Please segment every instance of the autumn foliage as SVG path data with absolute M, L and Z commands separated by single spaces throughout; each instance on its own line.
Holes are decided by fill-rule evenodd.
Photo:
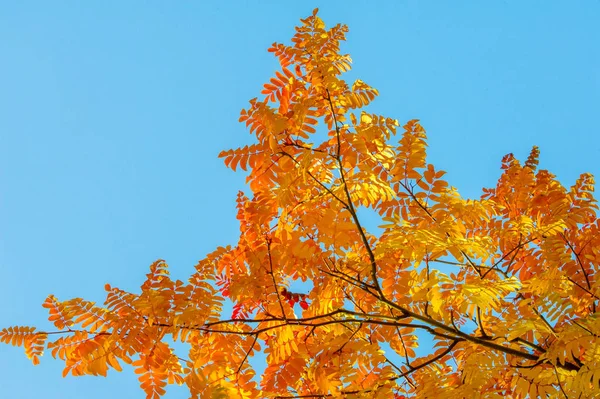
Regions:
M 130 293 L 106 284 L 107 298 L 103 306 L 79 298 L 61 301 L 50 295 L 44 304 L 57 331 L 45 332 L 29 327 L 10 327 L 0 331 L 1 342 L 22 346 L 35 365 L 44 350 L 65 362 L 64 374 L 105 376 L 110 368 L 132 365 L 148 398 L 160 398 L 168 384 L 186 384 L 192 398 L 539 398 L 600 398 L 600 278 L 600 230 L 591 174 L 583 174 L 570 189 L 562 186 L 550 172 L 538 169 L 538 150 L 535 146 L 523 164 L 509 154 L 501 160 L 502 174 L 494 188 L 484 189 L 480 200 L 463 199 L 444 179 L 444 172 L 426 161 L 426 130 L 414 119 L 401 126 L 396 120 L 364 110 L 379 93 L 360 79 L 349 85 L 341 76 L 350 69 L 351 59 L 339 51 L 348 29 L 343 24 L 327 29 L 315 11 L 297 29 L 290 45 L 274 44 L 270 49 L 282 66 L 239 118 L 257 138 L 254 144 L 220 153 L 228 168 L 248 171 L 249 194 L 239 193 L 236 206 L 241 235 L 237 245 L 218 248 L 200 261 L 188 282 L 171 280 L 164 260 L 154 262 L 139 293 Z M 380 218 L 381 230 L 366 231 L 363 218 Z M 175 353 L 170 341 L 186 342 L 189 353 Z M 266 369 L 253 359 L 258 352 L 266 355 Z

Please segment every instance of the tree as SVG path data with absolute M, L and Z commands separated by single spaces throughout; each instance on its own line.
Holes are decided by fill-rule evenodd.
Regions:
M 600 224 L 597 218 L 592 175 L 584 174 L 567 190 L 549 171 L 537 169 L 539 152 L 535 146 L 523 165 L 510 154 L 502 158 L 502 174 L 495 188 L 484 189 L 480 200 L 463 199 L 443 178 L 445 173 L 426 161 L 426 130 L 414 119 L 400 128 L 398 121 L 363 110 L 379 93 L 360 79 L 349 86 L 340 76 L 350 69 L 351 58 L 339 52 L 348 27 L 339 24 L 328 30 L 315 11 L 296 30 L 291 45 L 275 44 L 269 49 L 279 60 L 281 68 L 240 116 L 258 140 L 254 144 L 220 153 L 228 167 L 247 171 L 251 196 L 239 192 L 236 212 L 241 234 L 237 246 L 220 247 L 201 261 L 187 283 L 171 280 L 164 260 L 154 262 L 139 293 L 129 293 L 106 284 L 107 298 L 103 306 L 78 298 L 61 302 L 51 295 L 43 302 L 57 331 L 46 332 L 30 327 L 10 327 L 0 331 L 0 341 L 23 347 L 35 365 L 45 348 L 65 363 L 64 375 L 103 375 L 124 363 L 133 365 L 148 399 L 161 397 L 167 384 L 187 384 L 192 398 L 339 398 L 495 398 L 514 397 L 591 398 L 600 395 L 600 325 L 599 318 L 600 280 L 595 277 L 600 264 Z M 382 220 L 381 233 L 367 232 L 362 223 L 367 209 Z M 258 351 L 266 354 L 266 369 L 259 378 L 255 373 L 251 359 Z M 186 359 L 178 356 L 169 343 L 175 340 L 190 346 Z M 418 342 L 433 342 L 430 352 L 417 351 Z M 224 304 L 233 304 L 233 315 L 224 314 Z M 398 145 L 391 142 L 400 129 Z

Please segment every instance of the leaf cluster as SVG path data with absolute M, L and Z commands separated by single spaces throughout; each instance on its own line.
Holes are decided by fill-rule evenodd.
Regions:
M 297 28 L 290 45 L 274 43 L 270 49 L 282 66 L 239 118 L 257 138 L 254 144 L 220 153 L 228 168 L 247 170 L 250 194 L 239 193 L 236 206 L 241 235 L 236 246 L 220 247 L 203 259 L 187 282 L 171 280 L 165 261 L 154 262 L 139 293 L 131 293 L 106 285 L 107 299 L 102 306 L 77 298 L 61 302 L 50 295 L 44 304 L 57 331 L 44 333 L 29 327 L 10 327 L 0 331 L 1 342 L 23 347 L 35 365 L 45 347 L 65 364 L 65 375 L 106 375 L 109 368 L 120 370 L 122 364 L 132 365 L 148 398 L 160 398 L 169 383 L 186 384 L 192 398 L 412 398 L 534 398 L 592 398 L 600 396 L 600 277 L 600 230 L 592 175 L 584 174 L 568 189 L 548 171 L 538 169 L 539 152 L 536 146 L 523 164 L 510 154 L 502 159 L 502 173 L 495 187 L 484 189 L 480 199 L 464 199 L 444 178 L 445 172 L 427 162 L 427 133 L 416 119 L 402 125 L 397 121 L 365 110 L 379 93 L 360 79 L 349 85 L 341 76 L 351 68 L 351 57 L 339 51 L 348 29 L 342 24 L 328 29 L 315 11 Z M 381 233 L 377 235 L 364 229 L 360 216 L 365 208 L 381 219 Z M 250 359 L 258 353 L 266 355 L 266 370 L 258 377 Z M 175 354 L 171 341 L 184 342 L 190 348 L 184 358 Z M 433 341 L 432 351 L 419 349 L 419 342 Z M 233 315 L 224 315 L 224 303 L 233 304 Z

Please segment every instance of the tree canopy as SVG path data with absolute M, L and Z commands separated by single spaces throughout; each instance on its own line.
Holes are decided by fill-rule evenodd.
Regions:
M 584 174 L 567 189 L 549 171 L 538 169 L 539 150 L 535 146 L 524 163 L 509 154 L 501 160 L 502 173 L 495 187 L 484 189 L 480 199 L 464 199 L 444 178 L 444 171 L 427 162 L 425 129 L 414 119 L 401 125 L 397 120 L 371 112 L 370 105 L 379 92 L 361 80 L 349 84 L 341 78 L 351 67 L 351 58 L 339 50 L 348 29 L 342 24 L 328 29 L 315 11 L 297 27 L 290 45 L 275 43 L 270 49 L 282 66 L 239 116 L 256 138 L 256 143 L 220 153 L 227 167 L 246 171 L 250 193 L 239 192 L 236 205 L 241 237 L 236 245 L 218 248 L 200 261 L 187 282 L 171 280 L 165 260 L 154 261 L 139 293 L 128 292 L 106 284 L 107 298 L 102 306 L 80 298 L 61 301 L 51 295 L 44 302 L 56 331 L 42 331 L 21 325 L 0 330 L 0 342 L 21 346 L 35 365 L 45 349 L 65 363 L 64 374 L 106 376 L 109 369 L 121 370 L 122 364 L 133 366 L 148 399 L 162 397 L 168 384 L 186 384 L 192 398 L 505 398 L 592 398 L 600 396 L 600 322 L 597 308 L 600 297 L 600 231 L 592 175 Z M 252 358 L 260 352 L 266 356 L 266 369 L 258 376 Z M 380 231 L 366 231 L 364 218 L 381 220 Z M 179 353 L 175 348 L 187 347 L 187 353 Z M 233 305 L 232 314 L 223 309 Z

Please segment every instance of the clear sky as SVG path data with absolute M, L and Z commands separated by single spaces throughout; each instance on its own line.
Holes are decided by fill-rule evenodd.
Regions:
M 341 22 L 351 27 L 344 49 L 355 59 L 351 79 L 360 78 L 379 89 L 381 95 L 369 110 L 401 120 L 419 118 L 428 132 L 430 161 L 448 173 L 448 181 L 467 197 L 479 196 L 481 188 L 495 185 L 502 155 L 512 152 L 523 160 L 533 145 L 541 147 L 541 167 L 551 170 L 568 186 L 584 171 L 600 175 L 600 49 L 600 1 L 418 1 L 414 0 L 376 1 L 53 1 L 0 1 L 0 272 L 2 276 L 0 327 L 31 324 L 50 329 L 42 302 L 50 292 L 62 300 L 77 296 L 102 302 L 105 282 L 124 289 L 137 290 L 152 260 L 166 258 L 176 278 L 185 279 L 199 259 L 217 246 L 235 242 L 238 232 L 235 217 L 235 194 L 244 187 L 244 176 L 226 170 L 217 152 L 247 143 L 252 139 L 238 121 L 239 110 L 257 95 L 278 64 L 266 50 L 273 41 L 288 41 L 299 18 L 307 17 L 315 6 L 328 26 Z M 21 349 L 0 345 L 0 390 L 6 398 L 144 398 L 131 370 L 101 378 L 61 378 L 61 363 L 45 356 L 41 365 L 33 368 Z M 187 397 L 182 388 L 170 388 L 166 399 Z

